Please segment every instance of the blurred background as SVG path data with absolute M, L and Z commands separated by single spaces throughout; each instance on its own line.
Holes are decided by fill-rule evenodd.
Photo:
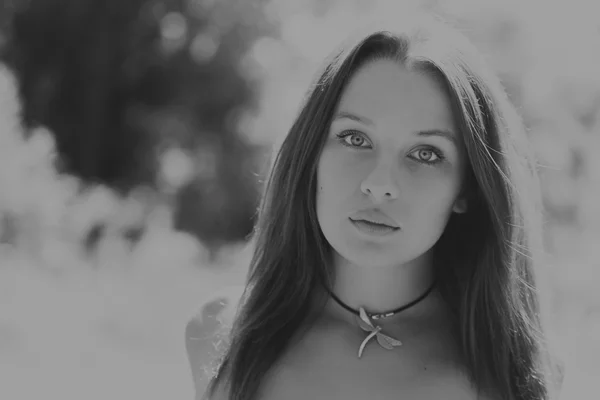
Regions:
M 591 0 L 552 2 L 541 0 L 411 0 L 94 0 L 0 0 L 0 399 L 192 399 L 194 393 L 182 336 L 188 319 L 218 291 L 243 283 L 251 249 L 247 241 L 273 146 L 285 136 L 304 94 L 324 56 L 353 28 L 353 23 L 368 14 L 403 12 L 398 5 L 430 8 L 453 16 L 495 67 L 524 118 L 542 166 L 548 259 L 543 274 L 548 278 L 543 292 L 551 314 L 550 342 L 568 364 L 562 399 L 589 399 L 600 375 L 600 266 L 597 254 L 600 232 L 600 7 Z

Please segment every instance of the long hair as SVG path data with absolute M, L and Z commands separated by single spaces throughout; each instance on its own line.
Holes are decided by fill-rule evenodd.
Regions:
M 248 400 L 255 399 L 267 374 L 310 320 L 313 296 L 320 281 L 331 282 L 334 278 L 329 267 L 330 247 L 320 230 L 316 214 L 316 169 L 332 118 L 344 89 L 356 71 L 374 59 L 392 59 L 407 69 L 423 71 L 440 82 L 448 94 L 455 119 L 463 137 L 469 164 L 465 192 L 468 199 L 468 212 L 453 215 L 434 249 L 434 270 L 441 294 L 453 313 L 454 336 L 467 372 L 477 388 L 489 390 L 504 399 L 525 400 L 547 400 L 550 394 L 547 354 L 540 315 L 534 272 L 542 245 L 539 190 L 535 163 L 527 146 L 525 129 L 497 77 L 463 36 L 437 20 L 413 20 L 412 24 L 395 24 L 394 29 L 380 28 L 347 43 L 333 55 L 309 92 L 300 112 L 276 155 L 265 189 L 255 230 L 255 248 L 247 278 L 247 284 L 231 330 L 228 345 L 207 391 L 210 398 L 218 388 L 225 390 L 230 400 Z

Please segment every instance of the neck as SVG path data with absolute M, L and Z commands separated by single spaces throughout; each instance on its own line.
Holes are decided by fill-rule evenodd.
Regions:
M 333 265 L 335 272 L 335 282 L 331 291 L 344 303 L 355 310 L 362 306 L 370 314 L 390 312 L 411 302 L 418 298 L 430 288 L 433 282 L 433 276 L 431 264 L 429 257 L 424 257 L 409 264 L 401 265 L 380 266 L 372 267 L 355 265 L 336 255 L 333 261 Z M 433 305 L 432 300 L 436 295 L 435 289 L 429 296 L 413 306 L 389 318 L 381 319 L 381 324 L 401 321 L 424 315 Z M 354 322 L 354 315 L 337 303 L 334 299 L 330 298 L 327 302 L 325 312 L 335 318 Z

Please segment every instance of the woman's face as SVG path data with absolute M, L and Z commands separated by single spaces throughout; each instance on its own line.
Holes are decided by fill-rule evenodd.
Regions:
M 321 230 L 336 254 L 354 264 L 367 267 L 392 266 L 414 262 L 424 257 L 441 236 L 452 212 L 464 212 L 465 204 L 460 195 L 466 163 L 461 137 L 455 126 L 448 96 L 435 80 L 421 72 L 408 71 L 395 62 L 384 59 L 368 63 L 356 73 L 343 93 L 334 117 L 319 161 L 317 173 L 317 215 Z

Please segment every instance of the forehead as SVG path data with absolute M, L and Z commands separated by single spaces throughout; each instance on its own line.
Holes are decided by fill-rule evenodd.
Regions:
M 446 92 L 438 81 L 424 72 L 408 70 L 398 63 L 390 60 L 378 60 L 369 63 L 358 70 L 351 79 L 343 93 L 338 106 L 338 111 L 356 113 L 373 121 L 376 125 L 388 123 L 418 130 L 425 129 L 453 129 L 455 126 L 449 98 Z

